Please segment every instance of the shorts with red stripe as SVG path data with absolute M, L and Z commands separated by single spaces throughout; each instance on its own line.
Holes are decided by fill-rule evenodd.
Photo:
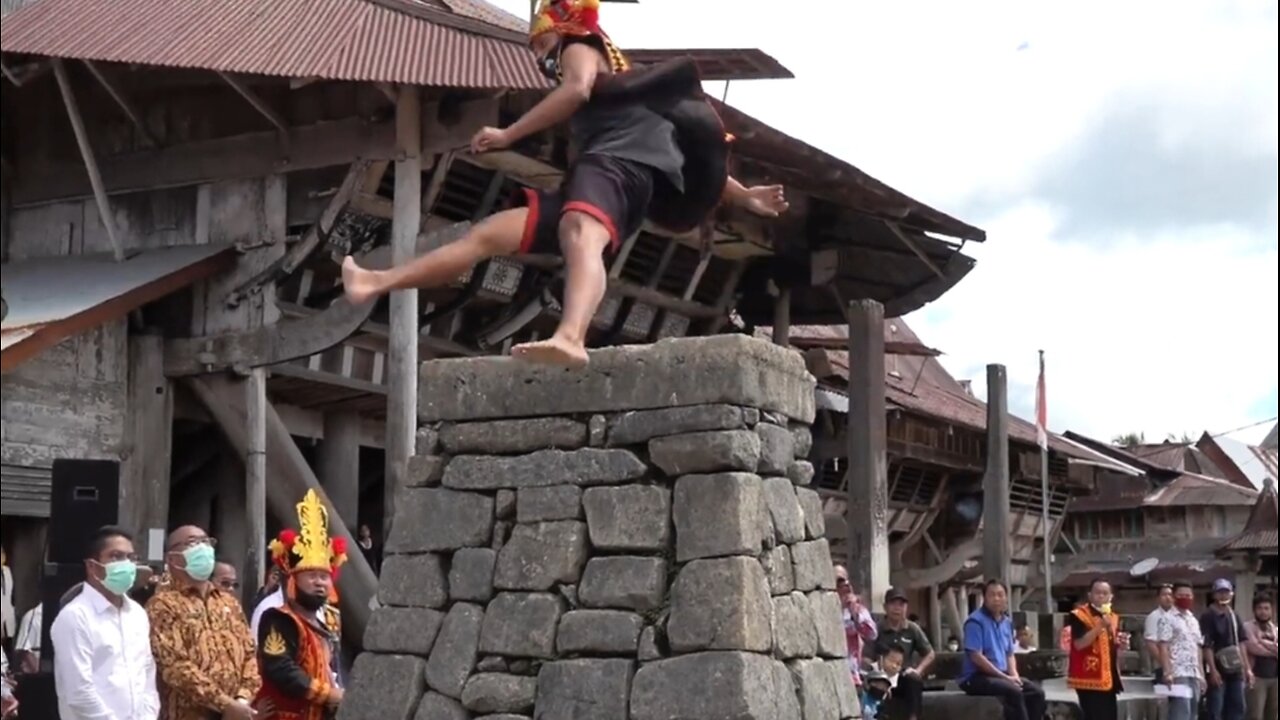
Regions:
M 597 220 L 608 230 L 610 237 L 610 252 L 616 252 L 622 241 L 639 231 L 646 217 L 654 193 L 656 171 L 644 164 L 604 155 L 582 155 L 571 168 L 562 185 L 557 190 L 545 191 L 525 188 L 516 204 L 528 206 L 529 211 L 519 249 L 520 254 L 560 254 L 559 221 L 566 212 L 580 212 Z

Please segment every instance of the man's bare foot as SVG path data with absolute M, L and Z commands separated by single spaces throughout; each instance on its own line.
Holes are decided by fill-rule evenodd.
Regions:
M 584 346 L 554 336 L 546 340 L 521 344 L 513 347 L 511 352 L 513 357 L 530 362 L 569 368 L 582 368 L 588 364 L 588 356 Z
M 375 272 L 360 267 L 352 256 L 345 256 L 342 266 L 342 280 L 345 297 L 353 305 L 360 305 L 374 298 L 380 293 L 375 281 Z

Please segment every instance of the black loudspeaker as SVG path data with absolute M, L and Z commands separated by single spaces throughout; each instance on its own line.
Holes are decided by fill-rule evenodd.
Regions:
M 52 467 L 51 500 L 47 562 L 55 564 L 80 564 L 84 558 L 87 547 L 94 533 L 101 527 L 118 523 L 120 462 L 105 460 L 80 460 L 60 459 L 54 461 Z
M 85 580 L 85 567 L 83 561 L 73 563 L 63 563 L 59 564 L 49 563 L 45 565 L 41 585 L 42 618 L 41 639 L 40 668 L 42 672 L 52 673 L 54 649 L 50 636 L 52 625 L 62 606 L 62 599 L 72 588 Z

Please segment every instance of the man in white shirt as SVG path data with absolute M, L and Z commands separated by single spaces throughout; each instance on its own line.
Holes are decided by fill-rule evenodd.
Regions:
M 250 625 L 253 637 L 257 637 L 258 630 L 263 614 L 268 610 L 283 607 L 285 602 L 283 589 L 279 589 L 266 596 L 258 603 L 253 612 Z
M 1171 584 L 1163 584 L 1157 588 L 1157 608 L 1146 617 L 1144 625 L 1144 644 L 1148 652 L 1153 668 L 1156 684 L 1163 684 L 1164 678 L 1159 645 L 1159 624 L 1162 618 L 1173 609 L 1173 588 Z
M 82 592 L 64 606 L 55 618 L 51 632 L 54 654 L 53 663 L 61 720 L 157 720 L 160 706 L 156 683 L 156 671 L 150 644 L 150 625 L 145 610 L 126 595 L 134 584 L 137 573 L 136 557 L 131 536 L 124 529 L 108 526 L 96 532 L 85 555 L 86 580 Z
M 1174 607 L 1159 618 L 1157 633 L 1160 663 L 1163 670 L 1163 681 L 1170 693 L 1168 705 L 1168 720 L 1194 720 L 1199 709 L 1200 698 L 1206 688 L 1202 650 L 1204 643 L 1200 623 L 1193 610 L 1194 600 L 1194 590 L 1188 582 L 1178 582 L 1173 584 L 1172 593 Z

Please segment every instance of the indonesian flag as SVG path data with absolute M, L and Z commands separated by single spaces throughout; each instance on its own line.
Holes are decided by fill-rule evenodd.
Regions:
M 1039 356 L 1039 376 L 1036 387 L 1036 419 L 1037 441 L 1042 450 L 1047 450 L 1048 442 L 1047 417 L 1044 354 L 1041 350 Z

